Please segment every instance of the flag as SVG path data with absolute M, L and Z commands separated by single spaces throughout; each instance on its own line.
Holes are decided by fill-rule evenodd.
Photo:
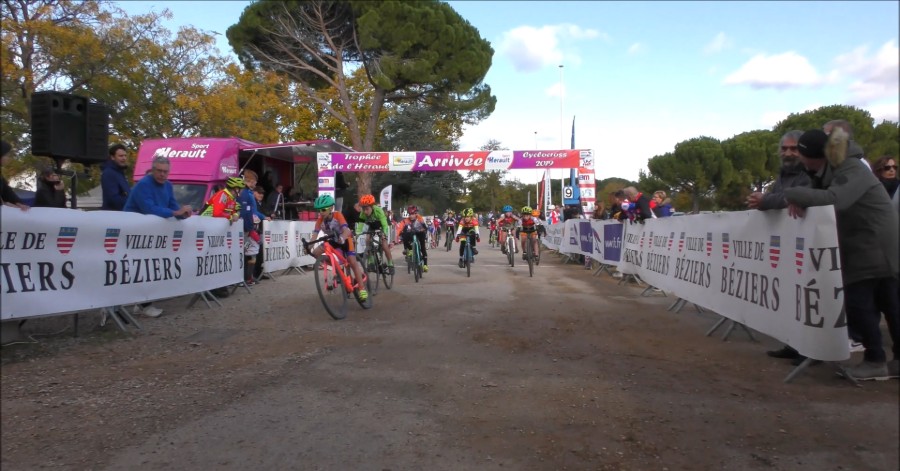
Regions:
M 392 185 L 388 185 L 380 191 L 380 205 L 387 210 L 392 210 Z

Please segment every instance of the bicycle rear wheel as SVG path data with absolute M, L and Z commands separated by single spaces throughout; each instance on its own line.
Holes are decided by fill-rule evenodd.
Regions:
M 453 239 L 451 231 L 447 231 L 445 244 L 446 246 L 446 251 L 450 251 L 452 247 Z
M 313 269 L 315 276 L 317 289 L 321 300 L 326 310 L 331 317 L 336 320 L 340 320 L 346 318 L 347 301 L 350 297 L 343 285 L 339 274 L 336 267 L 333 266 L 331 258 L 326 255 L 322 255 L 315 263 Z
M 392 288 L 394 274 L 393 273 L 393 267 L 388 266 L 385 261 L 385 255 L 383 250 L 379 250 L 377 256 L 378 260 L 379 274 L 384 284 L 385 288 L 390 289 Z
M 380 282 L 382 267 L 382 261 L 380 257 L 380 251 L 373 248 L 367 248 L 365 258 L 367 276 L 373 279 L 369 281 L 370 287 L 368 288 L 370 295 L 376 295 L 380 287 Z

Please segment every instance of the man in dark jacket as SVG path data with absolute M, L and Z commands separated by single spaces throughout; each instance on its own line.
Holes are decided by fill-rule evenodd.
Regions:
M 642 222 L 646 219 L 650 219 L 656 217 L 652 210 L 650 203 L 650 198 L 643 193 L 639 192 L 637 188 L 631 186 L 625 188 L 622 190 L 629 201 L 635 204 L 634 214 L 636 222 Z
M 802 163 L 811 174 L 811 188 L 796 187 L 784 190 L 789 212 L 793 217 L 803 217 L 806 207 L 833 205 L 835 209 L 847 321 L 852 330 L 859 334 L 865 349 L 863 362 L 845 370 L 848 375 L 859 380 L 880 380 L 898 376 L 900 366 L 900 309 L 898 299 L 898 275 L 900 271 L 900 256 L 898 218 L 882 185 L 861 161 L 847 156 L 849 135 L 840 128 L 834 128 L 829 136 L 820 130 L 807 131 L 799 138 L 798 145 Z M 883 347 L 880 326 L 881 312 L 885 316 L 893 344 L 894 359 L 888 365 Z
M 126 201 L 130 192 L 130 186 L 125 175 L 125 170 L 127 167 L 127 152 L 125 146 L 121 144 L 115 144 L 109 148 L 109 159 L 104 165 L 101 177 L 102 199 L 102 204 L 101 209 L 119 211 L 123 210 Z
M 30 207 L 24 204 L 6 180 L 0 174 L 0 204 L 12 207 L 16 207 L 26 212 Z M 7 141 L 0 141 L 0 165 L 7 163 L 12 147 Z
M 766 193 L 754 192 L 749 195 L 746 202 L 749 209 L 769 210 L 776 209 L 783 209 L 787 207 L 783 192 L 787 188 L 809 186 L 810 180 L 803 165 L 799 162 L 800 156 L 797 145 L 798 140 L 804 131 L 792 130 L 782 136 L 779 147 L 779 153 L 782 163 L 778 178 L 771 186 Z

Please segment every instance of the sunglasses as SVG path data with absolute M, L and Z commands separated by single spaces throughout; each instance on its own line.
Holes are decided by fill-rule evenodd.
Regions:
M 793 151 L 797 151 L 798 150 L 798 146 L 782 146 L 779 148 L 783 151 L 787 151 L 789 150 Z
M 319 212 L 323 213 L 327 212 L 331 210 L 331 208 L 321 208 L 323 209 L 319 209 Z
M 887 165 L 881 168 L 882 171 L 893 170 L 897 170 L 899 166 L 895 165 Z

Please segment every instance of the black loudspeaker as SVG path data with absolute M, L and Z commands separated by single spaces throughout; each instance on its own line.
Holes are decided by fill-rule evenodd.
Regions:
M 31 107 L 32 125 L 32 155 L 52 157 L 56 159 L 69 159 L 74 162 L 88 164 L 106 161 L 107 157 L 109 114 L 105 106 L 89 102 L 87 98 L 80 96 L 51 91 L 49 92 L 37 92 L 32 95 Z

